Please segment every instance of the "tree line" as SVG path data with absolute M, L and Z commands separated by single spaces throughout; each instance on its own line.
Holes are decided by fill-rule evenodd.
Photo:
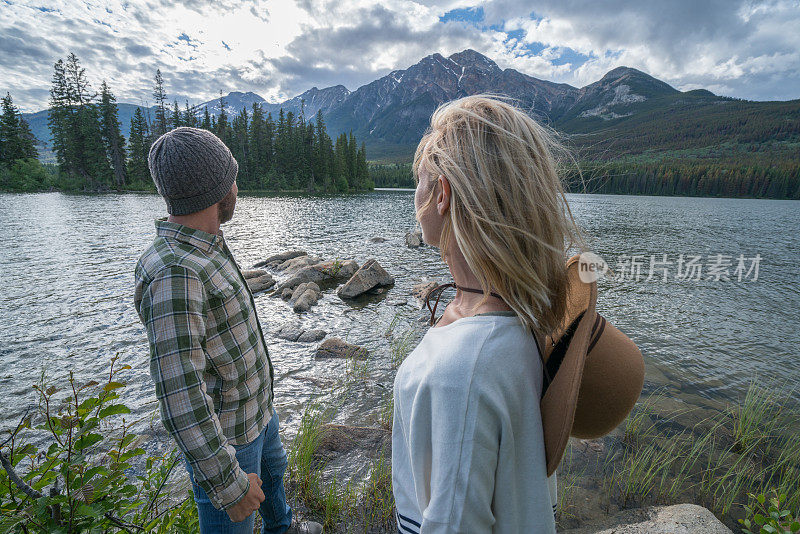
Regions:
M 35 180 L 28 179 L 24 188 L 21 176 L 0 175 L 0 188 L 7 190 L 29 190 L 51 186 L 78 190 L 129 189 L 153 189 L 146 159 L 150 146 L 161 135 L 174 128 L 185 126 L 203 128 L 213 132 L 229 147 L 239 163 L 238 183 L 241 190 L 299 190 L 311 192 L 342 192 L 373 189 L 368 170 L 364 142 L 359 146 L 353 134 L 341 134 L 334 141 L 328 134 L 320 111 L 312 122 L 306 119 L 302 105 L 300 114 L 280 110 L 277 118 L 265 112 L 260 104 L 254 103 L 251 109 L 243 109 L 233 117 L 229 117 L 225 101 L 220 93 L 218 115 L 211 115 L 207 107 L 201 111 L 186 104 L 182 111 L 176 101 L 169 105 L 160 69 L 155 74 L 153 93 L 154 108 L 137 107 L 130 121 L 128 140 L 123 137 L 116 98 L 104 80 L 98 93 L 93 90 L 76 54 L 69 54 L 65 61 L 60 59 L 55 63 L 50 94 L 48 123 L 58 171 L 57 178 L 49 180 L 42 174 Z M 5 151 L 29 165 L 37 156 L 33 137 L 8 96 L 9 128 L 19 132 L 0 145 L 1 163 L 7 165 Z M 17 139 L 27 139 L 29 151 L 19 157 L 21 142 Z
M 800 161 L 790 158 L 773 161 L 739 160 L 732 157 L 710 160 L 672 160 L 643 162 L 627 161 L 583 161 L 562 170 L 566 191 L 574 193 L 625 194 L 680 196 L 741 197 L 758 198 L 800 199 Z M 403 188 L 415 188 L 411 164 L 376 164 L 369 168 L 376 187 Z

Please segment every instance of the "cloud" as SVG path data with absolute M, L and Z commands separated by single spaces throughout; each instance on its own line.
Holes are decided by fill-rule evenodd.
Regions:
M 513 68 L 533 76 L 579 86 L 595 81 L 620 64 L 639 68 L 681 89 L 704 87 L 722 94 L 753 99 L 787 99 L 800 97 L 800 4 L 786 0 L 676 0 L 669 2 L 641 2 L 633 0 L 539 0 L 532 10 L 529 0 L 414 0 L 256 0 L 245 4 L 232 0 L 111 0 L 100 6 L 86 0 L 4 0 L 0 31 L 0 92 L 10 91 L 17 105 L 30 112 L 46 107 L 53 62 L 73 51 L 79 56 L 94 87 L 106 78 L 119 101 L 141 103 L 151 99 L 153 74 L 160 67 L 170 99 L 199 103 L 231 90 L 252 91 L 277 102 L 311 88 L 342 84 L 352 90 L 396 69 L 404 69 L 435 51 L 447 55 L 470 47 L 490 56 L 503 68 Z

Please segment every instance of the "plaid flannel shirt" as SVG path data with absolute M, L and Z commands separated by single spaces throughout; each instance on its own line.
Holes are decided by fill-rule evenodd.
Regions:
M 141 256 L 135 270 L 135 306 L 147 333 L 150 347 L 150 369 L 163 423 L 194 470 L 195 480 L 206 492 L 216 509 L 226 509 L 237 503 L 249 490 L 249 479 L 239 466 L 233 446 L 250 443 L 258 437 L 271 419 L 273 395 L 272 387 L 273 371 L 251 293 L 221 234 L 215 235 L 161 219 L 156 221 L 157 238 Z

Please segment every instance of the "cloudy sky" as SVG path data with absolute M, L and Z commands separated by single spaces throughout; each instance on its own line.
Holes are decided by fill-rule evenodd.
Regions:
M 718 94 L 758 100 L 800 99 L 800 1 L 692 0 L 495 0 L 486 2 L 407 0 L 293 0 L 238 2 L 227 0 L 158 0 L 98 1 L 0 0 L 0 92 L 9 92 L 23 112 L 46 108 L 54 61 L 76 52 L 95 87 L 105 78 L 121 102 L 150 103 L 155 69 L 162 70 L 169 98 L 199 103 L 233 90 L 253 91 L 276 103 L 311 88 L 342 84 L 352 90 L 395 69 L 404 69 L 435 51 L 447 55 L 470 47 L 489 56 L 503 68 L 513 68 L 535 77 L 582 86 L 597 80 L 610 69 L 622 65 L 638 68 L 683 90 L 704 87 Z

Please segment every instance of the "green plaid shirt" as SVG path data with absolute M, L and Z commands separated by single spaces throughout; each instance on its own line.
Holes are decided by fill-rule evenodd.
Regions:
M 157 238 L 141 256 L 135 270 L 135 306 L 147 333 L 150 347 L 150 369 L 163 423 L 193 468 L 195 480 L 206 492 L 215 508 L 226 509 L 238 502 L 249 491 L 249 480 L 239 465 L 232 446 L 250 443 L 258 437 L 271 419 L 273 394 L 272 388 L 273 372 L 252 295 L 221 234 L 214 235 L 161 219 L 156 221 Z

